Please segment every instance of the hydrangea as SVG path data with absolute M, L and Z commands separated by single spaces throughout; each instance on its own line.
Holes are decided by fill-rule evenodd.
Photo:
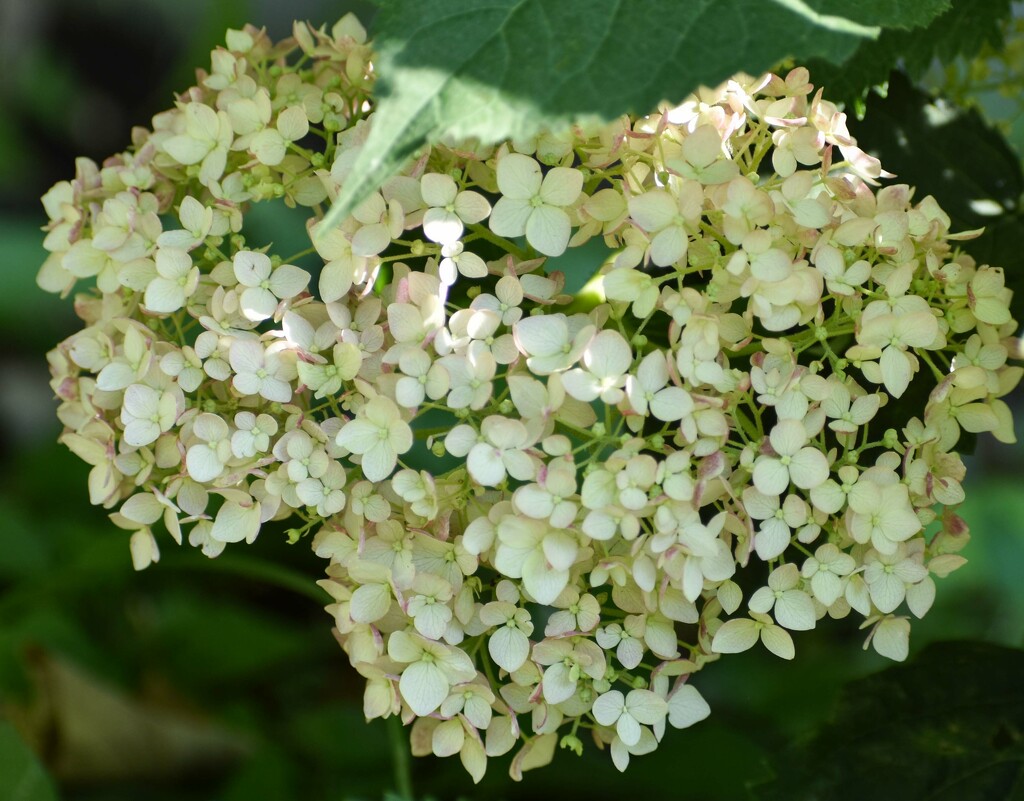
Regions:
M 296 23 L 293 39 L 275 45 L 255 27 L 231 32 L 197 85 L 102 166 L 85 159 L 43 199 L 49 217 L 40 287 L 74 296 L 84 326 L 49 354 L 64 443 L 90 465 L 89 494 L 127 534 L 133 563 L 142 570 L 173 540 L 211 556 L 256 540 L 266 522 L 299 519 L 289 536 L 307 537 L 328 566 L 320 582 L 339 642 L 366 684 L 366 717 L 403 716 L 417 753 L 458 756 L 476 781 L 491 759 L 518 748 L 511 775 L 548 763 L 558 747 L 581 752 L 584 733 L 620 767 L 659 746 L 667 727 L 694 726 L 711 711 L 699 692 L 700 671 L 723 656 L 758 644 L 788 660 L 820 621 L 858 614 L 879 654 L 905 659 L 911 618 L 928 612 L 939 580 L 962 565 L 968 527 L 952 510 L 963 498 L 964 466 L 954 449 L 963 431 L 1015 441 L 1006 396 L 1023 372 L 1006 361 L 1014 328 L 1002 272 L 965 255 L 936 201 L 898 183 L 876 188 L 886 172 L 856 145 L 839 110 L 810 87 L 806 70 L 735 78 L 652 114 L 491 147 L 446 141 L 424 152 L 331 231 L 319 223 L 374 124 L 372 51 L 362 26 L 350 15 L 329 30 Z M 306 211 L 309 248 L 279 254 L 246 219 L 259 202 Z M 569 294 L 558 255 L 591 241 L 606 246 L 584 293 Z

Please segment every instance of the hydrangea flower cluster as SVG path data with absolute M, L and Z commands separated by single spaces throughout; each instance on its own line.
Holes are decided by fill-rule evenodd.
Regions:
M 876 186 L 887 174 L 850 136 L 844 115 L 812 88 L 806 70 L 735 79 L 647 116 L 487 147 L 446 141 L 431 147 L 332 231 L 320 225 L 373 124 L 371 51 L 363 28 L 349 15 L 328 31 L 296 23 L 293 38 L 276 45 L 254 27 L 231 32 L 195 85 L 102 167 L 87 160 L 45 196 L 48 257 L 38 279 L 44 289 L 74 296 L 84 327 L 49 354 L 65 444 L 90 465 L 89 494 L 129 536 L 136 569 L 159 559 L 157 532 L 216 557 L 229 544 L 254 541 L 267 521 L 288 520 L 328 563 L 323 581 L 337 638 L 365 682 L 365 717 L 403 716 L 417 753 L 458 756 L 476 781 L 490 758 L 516 749 L 511 775 L 549 763 L 557 746 L 581 753 L 585 734 L 620 767 L 657 747 L 668 727 L 689 727 L 710 713 L 692 675 L 721 656 L 761 646 L 783 659 L 794 658 L 794 633 L 856 613 L 879 654 L 904 659 L 912 617 L 928 612 L 938 579 L 960 566 L 968 527 L 952 510 L 963 500 L 964 466 L 954 450 L 964 430 L 1013 441 L 1011 413 L 1001 399 L 1022 378 L 1003 341 L 1015 332 L 1002 272 L 960 253 L 946 214 L 905 185 Z M 309 250 L 287 255 L 260 241 L 245 215 L 262 201 L 308 209 Z M 566 294 L 560 255 L 586 243 L 608 255 L 584 291 Z

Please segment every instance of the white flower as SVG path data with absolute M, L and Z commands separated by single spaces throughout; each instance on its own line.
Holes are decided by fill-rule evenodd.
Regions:
M 517 346 L 527 357 L 527 365 L 535 375 L 545 375 L 566 370 L 578 361 L 595 333 L 595 329 L 584 317 L 582 322 L 578 316 L 569 319 L 563 314 L 546 314 L 521 319 L 514 325 L 513 332 Z
M 650 415 L 664 422 L 670 422 L 682 420 L 692 414 L 694 406 L 691 396 L 679 386 L 668 386 L 669 378 L 669 355 L 659 351 L 652 351 L 641 361 L 635 375 L 628 375 L 626 382 L 626 390 L 630 405 L 637 414 L 644 416 Z
M 791 637 L 787 631 L 773 622 L 771 617 L 753 611 L 750 618 L 738 618 L 727 621 L 717 630 L 712 642 L 712 650 L 718 653 L 737 653 L 750 649 L 760 639 L 767 649 L 783 659 L 792 659 L 796 653 Z
M 143 384 L 133 384 L 125 390 L 120 418 L 125 427 L 125 441 L 130 445 L 137 447 L 148 445 L 156 441 L 161 434 L 171 429 L 184 408 L 183 400 L 180 395 L 170 390 L 159 391 Z
M 425 212 L 422 226 L 424 234 L 430 240 L 446 245 L 456 242 L 462 235 L 465 224 L 475 224 L 486 218 L 491 210 L 490 205 L 481 194 L 471 191 L 458 191 L 458 186 L 450 176 L 436 173 L 426 173 L 420 180 L 422 198 L 429 208 Z
M 624 696 L 619 690 L 612 690 L 601 695 L 594 702 L 592 713 L 599 724 L 606 726 L 615 726 L 617 735 L 626 746 L 636 745 L 640 741 L 641 733 L 641 724 L 653 726 L 663 721 L 668 713 L 668 705 L 665 700 L 650 690 L 634 689 Z
M 904 542 L 923 528 L 910 502 L 908 487 L 903 484 L 889 484 L 882 486 L 869 481 L 860 481 L 858 486 L 863 488 L 863 492 L 849 496 L 849 509 L 847 515 L 847 526 L 852 537 L 859 543 L 870 543 L 881 554 L 895 554 L 899 543 Z
M 872 602 L 879 611 L 886 614 L 895 610 L 906 599 L 908 587 L 924 580 L 928 575 L 928 571 L 921 561 L 920 553 L 909 557 L 905 544 L 901 543 L 892 554 L 879 553 L 874 549 L 864 556 L 864 580 L 867 585 Z
M 918 360 L 911 354 L 906 352 L 908 348 L 928 348 L 933 346 L 940 334 L 937 320 L 930 310 L 902 314 L 886 314 L 874 316 L 864 322 L 857 336 L 858 344 L 867 348 L 881 348 L 878 374 L 868 371 L 865 376 L 874 381 L 882 383 L 893 397 L 901 397 L 906 390 L 913 374 L 918 368 Z
M 528 480 L 534 478 L 534 467 L 532 459 L 525 452 L 525 448 L 529 446 L 530 437 L 526 427 L 519 421 L 493 415 L 486 417 L 481 425 L 481 435 L 485 441 L 478 443 L 471 448 L 466 459 L 467 468 L 473 479 L 484 486 L 496 486 L 504 481 L 507 473 L 517 480 Z
M 222 418 L 213 414 L 205 413 L 199 415 L 193 423 L 192 432 L 201 442 L 190 447 L 186 455 L 186 463 L 189 474 L 196 482 L 204 483 L 212 481 L 220 475 L 232 454 L 228 426 Z
M 270 438 L 276 434 L 278 429 L 277 421 L 269 415 L 265 414 L 256 415 L 250 412 L 238 412 L 233 420 L 237 429 L 232 435 L 231 442 L 232 453 L 238 458 L 250 458 L 260 453 L 266 453 L 270 448 Z
M 508 153 L 498 161 L 497 182 L 502 196 L 495 205 L 489 221 L 491 229 L 498 235 L 516 237 L 525 235 L 529 243 L 538 251 L 548 256 L 558 256 L 564 252 L 570 238 L 571 222 L 565 209 L 574 203 L 582 192 L 583 176 L 579 171 L 571 168 L 555 167 L 542 177 L 540 165 L 532 158 L 516 153 Z
M 570 532 L 552 529 L 544 522 L 505 515 L 499 522 L 496 531 L 498 543 L 494 558 L 494 567 L 507 578 L 522 579 L 524 588 L 538 604 L 552 604 L 568 583 L 569 570 L 574 563 L 578 553 L 578 542 Z
M 670 266 L 686 256 L 688 245 L 688 228 L 696 228 L 700 220 L 704 197 L 701 185 L 693 180 L 672 185 L 673 193 L 659 188 L 629 197 L 628 206 L 631 217 L 638 226 L 652 236 L 649 252 L 651 260 L 657 266 Z
M 191 258 L 185 250 L 163 247 L 156 252 L 155 262 L 157 277 L 151 280 L 146 287 L 143 303 L 151 311 L 159 313 L 171 313 L 183 308 L 187 300 L 196 290 L 199 280 L 200 272 L 198 267 L 193 265 Z
M 401 417 L 398 407 L 388 398 L 381 396 L 368 401 L 356 418 L 346 423 L 337 436 L 337 444 L 362 457 L 361 466 L 365 477 L 371 481 L 382 481 L 391 475 L 397 463 L 397 456 L 406 452 L 413 446 L 413 435 L 410 427 Z
M 581 401 L 590 402 L 600 398 L 605 404 L 615 405 L 625 396 L 622 388 L 626 383 L 626 374 L 633 360 L 633 352 L 626 340 L 617 331 L 603 330 L 595 335 L 590 341 L 583 353 L 582 359 L 585 369 L 573 368 L 562 375 L 562 382 L 568 394 Z
M 519 669 L 526 661 L 529 655 L 530 643 L 528 637 L 534 631 L 529 612 L 508 602 L 496 601 L 484 605 L 479 612 L 481 622 L 489 627 L 499 627 L 489 636 L 488 649 L 491 657 L 498 666 L 511 673 Z
M 267 319 L 273 316 L 280 300 L 289 299 L 301 293 L 307 286 L 310 276 L 307 272 L 297 267 L 285 264 L 273 269 L 271 260 L 266 254 L 252 251 L 240 251 L 234 255 L 233 263 L 234 275 L 244 288 L 240 298 L 240 308 L 246 319 L 257 322 Z
M 388 656 L 396 662 L 404 664 L 399 683 L 399 690 L 402 697 L 416 715 L 425 716 L 435 711 L 448 696 L 453 685 L 472 680 L 477 675 L 472 661 L 462 650 L 428 640 L 417 634 L 404 631 L 395 631 L 388 637 L 387 648 Z
M 244 395 L 258 395 L 268 400 L 286 403 L 292 399 L 292 389 L 286 378 L 288 370 L 280 354 L 266 352 L 259 341 L 247 339 L 237 339 L 231 345 L 229 355 L 230 365 L 235 374 L 232 381 L 234 388 Z
M 843 578 L 853 572 L 857 565 L 852 557 L 831 543 L 827 543 L 818 547 L 813 556 L 807 558 L 803 565 L 801 573 L 805 579 L 810 579 L 812 592 L 817 600 L 825 606 L 830 606 L 842 595 L 843 585 Z
M 774 616 L 780 625 L 791 630 L 808 630 L 814 628 L 816 618 L 814 606 L 810 596 L 800 589 L 796 589 L 801 583 L 800 573 L 795 564 L 790 563 L 775 569 L 769 576 L 768 586 L 759 588 L 750 598 L 748 606 L 752 612 L 767 614 L 774 609 Z
M 813 447 L 805 447 L 809 439 L 803 424 L 794 420 L 780 420 L 772 429 L 769 440 L 776 456 L 763 455 L 758 457 L 754 465 L 753 480 L 757 489 L 765 495 L 781 495 L 791 483 L 802 489 L 810 489 L 825 482 L 830 474 L 828 460 L 821 451 Z

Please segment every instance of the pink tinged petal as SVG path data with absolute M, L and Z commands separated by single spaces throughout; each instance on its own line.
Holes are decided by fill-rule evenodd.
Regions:
M 670 225 L 654 236 L 650 249 L 651 259 L 656 266 L 671 266 L 686 256 L 688 248 L 688 236 L 682 227 L 677 225 Z
M 501 197 L 496 203 L 490 216 L 489 223 L 491 230 L 500 236 L 511 237 L 522 236 L 526 231 L 527 223 L 535 208 L 526 200 L 519 200 L 507 197 Z
M 538 194 L 542 185 L 542 177 L 540 165 L 532 158 L 521 154 L 510 153 L 501 158 L 497 166 L 496 177 L 499 190 L 503 196 L 511 199 L 522 200 L 528 200 Z
M 511 673 L 523 665 L 528 657 L 529 649 L 529 640 L 523 632 L 516 628 L 508 626 L 500 626 L 489 639 L 488 648 L 491 657 L 498 666 Z
M 503 452 L 502 460 L 509 474 L 514 478 L 521 481 L 529 481 L 535 479 L 535 467 L 533 459 L 527 454 L 522 451 L 513 450 Z
M 792 456 L 788 468 L 790 477 L 793 483 L 802 489 L 809 489 L 825 482 L 829 475 L 829 467 L 827 457 L 821 452 L 809 447 L 802 449 Z
M 583 185 L 583 175 L 576 169 L 564 167 L 555 167 L 547 172 L 539 191 L 539 195 L 545 204 L 562 207 L 569 206 L 574 203 L 581 193 Z
M 432 241 L 443 244 L 447 244 L 458 240 L 462 235 L 464 228 L 463 222 L 458 215 L 441 208 L 429 208 L 424 215 L 422 227 L 425 236 Z
M 770 652 L 783 659 L 792 660 L 795 655 L 795 648 L 791 637 L 787 631 L 779 626 L 771 625 L 762 629 L 760 636 L 762 642 Z
M 436 710 L 448 695 L 450 687 L 444 672 L 434 662 L 415 661 L 403 670 L 399 684 L 399 689 L 403 698 L 415 714 L 421 717 L 428 715 Z
M 749 618 L 739 618 L 727 621 L 718 629 L 712 642 L 712 650 L 718 653 L 737 653 L 748 650 L 756 644 L 759 635 L 757 623 Z
M 545 255 L 553 257 L 561 255 L 566 249 L 571 233 L 571 225 L 568 215 L 558 207 L 545 205 L 541 205 L 533 209 L 526 222 L 525 233 L 527 240 L 536 250 Z

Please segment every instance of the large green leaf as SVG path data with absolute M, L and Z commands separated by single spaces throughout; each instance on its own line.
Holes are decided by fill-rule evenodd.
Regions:
M 647 112 L 663 99 L 679 100 L 701 85 L 714 85 L 738 71 L 761 72 L 786 57 L 805 59 L 818 56 L 841 64 L 863 40 L 875 38 L 883 27 L 913 28 L 924 25 L 949 7 L 949 0 L 862 0 L 856 4 L 822 0 L 561 0 L 380 0 L 382 10 L 375 21 L 377 105 L 372 131 L 339 198 L 328 215 L 328 223 L 338 222 L 421 146 L 442 136 L 477 137 L 486 143 L 530 135 L 543 128 L 557 128 L 577 119 L 610 118 L 625 112 Z
M 887 799 L 918 799 L 932 801 L 984 801 L 1021 798 L 1024 791 L 1024 667 L 1024 651 L 984 643 L 952 642 L 931 645 L 909 662 L 847 685 L 833 717 L 808 741 L 785 749 L 772 761 L 777 775 L 771 782 L 757 788 L 755 794 L 761 801 Z
M 1018 157 L 1000 132 L 988 125 L 977 111 L 958 109 L 938 101 L 911 85 L 902 73 L 892 73 L 886 97 L 873 93 L 868 97 L 866 118 L 850 128 L 860 145 L 880 158 L 885 168 L 897 175 L 896 181 L 917 187 L 917 200 L 931 193 L 950 216 L 955 231 L 986 227 L 983 236 L 963 243 L 964 249 L 980 262 L 1005 268 L 1007 285 L 1015 290 L 1011 309 L 1018 320 L 1024 319 L 1024 218 L 1021 208 L 1024 178 Z
M 813 59 L 808 65 L 815 85 L 824 87 L 826 96 L 833 101 L 855 101 L 876 85 L 883 84 L 897 64 L 917 79 L 938 59 L 942 64 L 949 64 L 959 57 L 972 58 L 987 44 L 997 46 L 1002 38 L 1001 22 L 1011 13 L 1011 0 L 952 0 L 952 7 L 937 17 L 926 27 L 909 30 L 887 29 L 876 39 L 862 42 L 852 56 L 840 66 L 823 59 Z

